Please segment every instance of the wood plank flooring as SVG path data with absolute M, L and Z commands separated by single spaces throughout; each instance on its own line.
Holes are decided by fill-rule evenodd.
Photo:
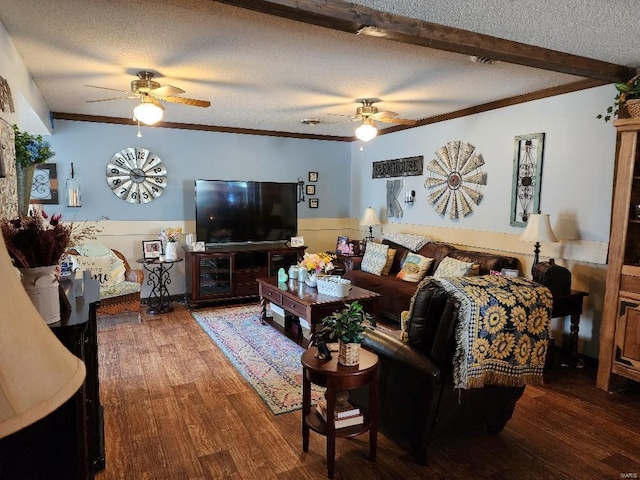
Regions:
M 99 317 L 99 359 L 101 396 L 105 418 L 106 469 L 97 475 L 98 480 L 125 479 L 260 479 L 298 480 L 326 478 L 325 439 L 311 431 L 309 453 L 301 451 L 301 411 L 274 416 L 192 318 L 184 306 L 177 305 L 174 313 L 152 317 L 144 313 Z M 383 435 L 379 435 L 377 463 L 368 462 L 368 435 L 337 440 L 335 479 L 533 479 L 615 479 L 640 477 L 640 390 L 632 382 L 613 395 L 595 389 L 595 368 L 569 369 L 554 366 L 545 376 L 545 386 L 527 388 L 511 420 L 500 434 L 492 436 L 479 432 L 444 442 L 433 447 L 428 467 L 416 464 L 410 456 Z

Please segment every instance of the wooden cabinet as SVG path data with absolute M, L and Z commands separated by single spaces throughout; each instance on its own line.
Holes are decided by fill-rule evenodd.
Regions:
M 256 279 L 261 277 L 276 276 L 279 269 L 284 268 L 286 272 L 289 266 L 297 263 L 304 253 L 305 247 L 287 247 L 280 243 L 274 244 L 254 244 L 210 247 L 206 251 L 196 252 L 185 247 L 186 294 L 191 307 L 205 303 L 236 299 L 259 297 L 259 290 Z
M 623 377 L 640 382 L 640 150 L 638 146 L 640 138 L 640 119 L 620 119 L 613 123 L 618 131 L 618 144 L 607 276 L 603 315 L 601 331 L 597 387 L 603 390 L 609 390 L 614 374 Z
M 74 354 L 84 361 L 86 366 L 86 381 L 69 400 L 49 415 L 15 433 L 0 440 L 0 479 L 88 480 L 94 478 L 94 474 L 105 467 L 103 408 L 100 402 L 96 313 L 99 303 L 99 282 L 85 275 L 83 296 L 75 297 L 73 282 L 60 282 L 72 308 L 61 312 L 61 320 L 50 326 L 57 338 Z

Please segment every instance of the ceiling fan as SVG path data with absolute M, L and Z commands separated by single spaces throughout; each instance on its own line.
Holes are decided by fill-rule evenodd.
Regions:
M 348 117 L 354 121 L 362 121 L 362 124 L 356 129 L 355 134 L 357 138 L 364 142 L 371 140 L 376 136 L 378 131 L 375 125 L 375 121 L 386 123 L 394 123 L 408 125 L 414 125 L 417 120 L 406 119 L 398 117 L 398 113 L 390 111 L 381 111 L 372 104 L 382 101 L 378 98 L 360 98 L 355 101 L 363 104 L 356 109 L 356 114 Z
M 164 108 L 160 102 L 163 101 L 201 107 L 210 107 L 210 101 L 201 100 L 178 96 L 186 92 L 178 87 L 167 85 L 163 86 L 158 82 L 153 79 L 155 73 L 148 71 L 137 71 L 138 79 L 132 81 L 130 91 L 128 91 L 92 85 L 85 85 L 88 87 L 120 92 L 127 94 L 123 96 L 94 100 L 88 100 L 89 103 L 126 99 L 140 98 L 141 103 L 134 108 L 134 119 L 149 125 L 155 124 L 162 119 L 163 112 Z

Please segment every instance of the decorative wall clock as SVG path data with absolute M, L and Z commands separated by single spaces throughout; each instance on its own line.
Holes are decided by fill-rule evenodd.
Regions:
M 428 201 L 439 215 L 444 216 L 448 210 L 450 219 L 458 219 L 461 213 L 464 218 L 473 212 L 473 204 L 479 205 L 483 197 L 481 186 L 487 183 L 487 173 L 480 171 L 485 162 L 480 153 L 474 153 L 475 147 L 469 144 L 459 141 L 452 141 L 441 147 L 435 153 L 437 158 L 431 160 L 427 167 L 429 173 L 424 186 L 429 189 Z
M 107 165 L 106 172 L 106 180 L 113 193 L 119 198 L 129 203 L 135 204 L 140 203 L 148 203 L 159 197 L 163 192 L 167 184 L 167 171 L 160 158 L 155 154 L 144 148 L 128 147 L 113 155 Z

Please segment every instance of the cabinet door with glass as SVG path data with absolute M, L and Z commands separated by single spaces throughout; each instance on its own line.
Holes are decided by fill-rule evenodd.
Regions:
M 232 271 L 232 262 L 233 256 L 229 254 L 223 254 L 219 255 L 212 255 L 202 256 L 199 258 L 198 279 L 198 285 L 197 290 L 199 299 L 213 298 L 223 296 L 229 296 L 233 294 Z

